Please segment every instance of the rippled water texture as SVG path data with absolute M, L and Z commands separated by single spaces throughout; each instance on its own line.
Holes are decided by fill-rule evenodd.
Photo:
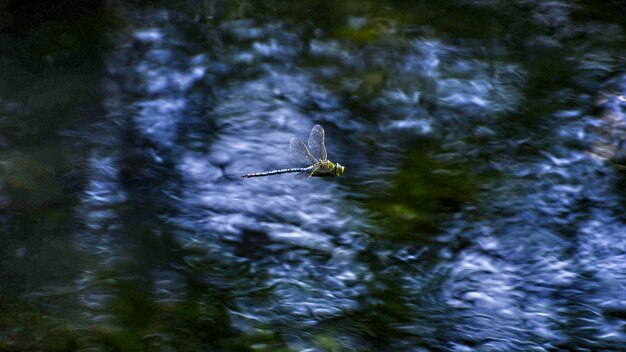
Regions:
M 169 2 L 165 5 L 79 4 L 60 2 L 56 10 L 10 2 L 0 14 L 0 62 L 0 233 L 0 350 L 319 351 L 626 351 L 626 227 L 624 187 L 626 183 L 626 8 L 620 1 L 454 1 L 431 2 L 373 1 L 227 2 L 223 1 Z M 347 166 L 344 176 L 295 181 L 290 174 L 242 180 L 240 174 L 292 167 L 288 142 L 294 137 L 306 139 L 314 124 L 324 126 L 329 159 Z

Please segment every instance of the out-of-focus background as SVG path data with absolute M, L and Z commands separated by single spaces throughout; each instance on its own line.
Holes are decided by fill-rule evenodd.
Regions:
M 626 5 L 620 1 L 459 0 L 441 1 L 155 1 L 151 2 L 77 1 L 8 1 L 0 2 L 0 350 L 293 351 L 491 351 L 624 350 L 626 346 L 626 143 Z M 291 137 L 305 138 L 316 123 L 325 127 L 329 159 L 346 165 L 345 176 L 296 182 L 288 175 L 242 180 L 239 174 L 292 166 L 288 148 Z

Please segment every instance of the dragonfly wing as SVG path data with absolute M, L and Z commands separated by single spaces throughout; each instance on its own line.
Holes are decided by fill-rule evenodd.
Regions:
M 299 173 L 294 176 L 294 179 L 298 181 L 301 181 L 309 179 L 313 174 L 314 172 L 318 170 L 320 166 L 318 165 L 309 169 L 311 169 L 312 170 L 301 172 Z
M 327 160 L 327 153 L 325 145 L 325 134 L 323 128 L 319 125 L 315 125 L 311 131 L 308 141 L 308 145 L 309 149 L 313 155 L 321 160 Z
M 297 166 L 309 166 L 315 164 L 319 162 L 309 151 L 303 141 L 299 139 L 293 138 L 290 142 L 290 150 L 291 156 L 293 163 Z
M 294 179 L 298 181 L 302 181 L 307 180 L 310 176 L 311 178 L 311 173 L 309 172 L 303 172 L 296 174 L 294 177 Z

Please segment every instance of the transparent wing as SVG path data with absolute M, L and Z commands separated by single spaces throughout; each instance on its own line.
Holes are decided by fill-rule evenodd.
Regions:
M 295 180 L 300 181 L 306 180 L 310 178 L 313 174 L 313 173 L 319 169 L 319 165 L 316 167 L 315 167 L 310 171 L 301 172 L 295 175 L 294 178 Z
M 290 142 L 290 152 L 293 163 L 297 166 L 309 166 L 319 162 L 309 151 L 303 141 L 299 139 L 293 138 Z
M 325 146 L 325 141 L 324 143 L 325 136 L 323 128 L 319 125 L 315 125 L 311 131 L 308 141 L 308 145 L 309 149 L 313 155 L 321 160 L 327 160 L 327 152 Z

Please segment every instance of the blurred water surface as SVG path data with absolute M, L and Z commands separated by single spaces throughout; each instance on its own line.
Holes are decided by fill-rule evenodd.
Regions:
M 626 134 L 626 7 L 618 1 L 454 1 L 431 2 L 373 1 L 157 2 L 147 6 L 107 3 L 84 8 L 62 1 L 58 12 L 12 4 L 1 18 L 0 125 L 0 230 L 0 350 L 410 351 L 487 351 L 626 350 L 626 238 L 623 141 Z M 324 125 L 329 158 L 347 166 L 345 176 L 296 182 L 288 175 L 242 180 L 242 173 L 290 167 L 289 139 L 306 137 L 315 124 Z

